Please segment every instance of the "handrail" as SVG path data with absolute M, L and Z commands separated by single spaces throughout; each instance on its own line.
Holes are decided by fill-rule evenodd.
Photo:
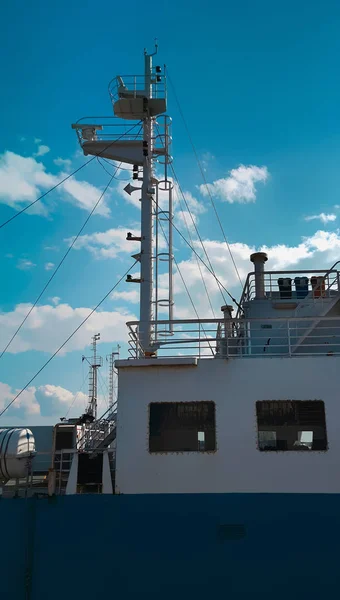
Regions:
M 285 270 L 265 271 L 264 276 L 265 282 L 269 280 L 270 281 L 272 276 L 287 275 L 311 275 L 322 274 L 324 281 L 333 273 L 338 275 L 331 283 L 327 289 L 329 289 L 333 286 L 335 281 L 339 281 L 337 282 L 340 283 L 340 275 L 339 270 L 335 269 L 336 266 L 340 264 L 340 260 L 337 260 L 328 270 L 320 269 L 303 269 Z M 254 285 L 253 281 L 255 276 L 255 272 L 253 271 L 248 273 L 246 281 L 242 291 L 241 298 L 239 304 L 241 308 L 242 308 L 245 301 L 250 299 L 250 290 Z M 236 316 L 239 319 L 241 312 L 239 307 Z
M 230 318 L 230 323 L 235 322 L 244 323 L 244 321 L 256 322 L 283 321 L 290 321 L 294 320 L 299 321 L 310 321 L 311 319 L 330 320 L 340 320 L 340 316 L 319 317 L 315 316 L 299 317 L 269 317 L 265 316 L 246 319 L 240 318 L 242 319 Z M 223 324 L 226 321 L 222 318 L 202 319 L 180 319 L 164 320 L 150 321 L 150 325 L 161 324 L 179 324 L 177 325 L 186 324 L 199 324 L 212 323 L 216 324 L 221 323 Z M 126 324 L 128 327 L 136 325 L 139 325 L 140 321 L 128 321 Z
M 268 356 L 294 356 L 303 354 L 307 356 L 340 354 L 340 316 L 310 316 L 272 317 L 266 317 L 231 319 L 201 319 L 161 320 L 159 324 L 168 326 L 172 323 L 174 334 L 171 339 L 159 340 L 157 346 L 158 357 L 196 356 L 202 358 L 211 357 L 211 349 L 213 349 L 213 358 L 228 358 Z M 135 330 L 140 325 L 138 321 L 130 321 L 128 325 L 130 332 L 130 356 L 132 360 L 143 358 L 143 353 L 139 351 L 137 346 L 139 341 L 138 335 Z M 295 352 L 298 344 L 298 352 Z
M 86 428 L 83 436 L 78 440 L 78 444 L 79 448 L 85 441 L 88 436 L 88 430 L 89 430 L 93 430 L 94 434 L 96 431 L 96 424 L 100 425 L 101 424 L 113 422 L 115 421 L 111 420 L 111 421 L 105 416 L 110 416 L 113 412 L 116 407 L 117 409 L 117 401 L 115 401 L 115 403 L 106 410 L 100 418 L 88 425 L 88 429 L 86 432 Z M 99 431 L 97 436 L 92 437 L 92 441 L 98 441 L 99 433 Z

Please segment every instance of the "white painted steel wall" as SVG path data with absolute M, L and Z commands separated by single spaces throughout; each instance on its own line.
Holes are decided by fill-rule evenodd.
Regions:
M 136 366 L 142 361 L 130 361 L 132 366 L 119 368 L 119 385 L 116 474 L 116 493 L 208 493 L 253 492 L 301 493 L 305 492 L 340 493 L 340 395 L 339 391 L 340 357 L 300 357 L 298 358 L 236 359 L 232 360 L 212 359 L 199 360 L 197 366 Z M 325 452 L 260 452 L 257 448 L 256 401 L 261 400 L 324 400 L 329 450 Z M 148 404 L 161 401 L 214 401 L 216 405 L 216 431 L 217 451 L 213 453 L 188 453 L 150 454 L 148 450 Z

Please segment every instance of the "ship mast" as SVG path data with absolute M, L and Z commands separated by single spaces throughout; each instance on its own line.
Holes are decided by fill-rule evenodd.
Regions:
M 143 180 L 141 192 L 141 254 L 140 258 L 141 270 L 140 311 L 139 335 L 141 345 L 147 352 L 151 352 L 151 332 L 152 310 L 153 288 L 153 266 L 152 262 L 153 250 L 153 214 L 154 188 L 152 187 L 153 173 L 153 118 L 150 114 L 148 102 L 152 97 L 152 86 L 151 82 L 152 66 L 152 57 L 157 51 L 157 46 L 155 53 L 148 55 L 146 51 L 144 56 L 145 62 L 145 93 L 143 127 Z
M 92 336 L 92 354 L 91 361 L 89 367 L 89 396 L 88 405 L 86 410 L 86 414 L 93 419 L 97 418 L 98 389 L 98 370 L 102 365 L 102 357 L 97 355 L 97 343 L 100 339 L 100 335 L 99 333 Z
M 116 372 L 114 366 L 115 356 L 119 359 L 121 346 L 118 343 L 117 347 L 117 351 L 113 351 L 108 355 L 106 360 L 109 360 L 109 398 L 108 400 L 109 408 L 112 408 L 114 404 L 115 384 L 114 386 Z M 117 389 L 116 391 L 116 396 L 117 394 Z
M 133 165 L 133 180 L 142 182 L 141 187 L 133 186 L 129 183 L 123 190 L 129 195 L 138 191 L 141 195 L 141 229 L 140 234 L 127 233 L 127 240 L 140 242 L 140 252 L 132 256 L 140 263 L 140 276 L 136 277 L 128 275 L 126 282 L 140 284 L 140 315 L 138 335 L 141 355 L 145 357 L 155 356 L 159 345 L 159 338 L 172 334 L 173 303 L 172 266 L 172 197 L 173 185 L 168 176 L 168 165 L 173 161 L 169 152 L 171 119 L 166 115 L 166 77 L 160 66 L 153 67 L 153 58 L 157 53 L 157 44 L 153 53 L 144 52 L 144 76 L 118 76 L 109 83 L 109 91 L 115 116 L 120 120 L 130 120 L 134 123 L 127 133 L 125 122 L 112 123 L 112 117 L 98 119 L 99 123 L 85 123 L 83 118 L 71 126 L 77 131 L 78 138 L 85 155 L 91 154 L 98 157 L 126 163 Z M 161 331 L 157 330 L 158 311 L 160 307 L 163 312 L 168 312 L 169 326 Z M 168 275 L 168 291 L 159 298 L 159 277 L 164 274 L 165 269 Z M 158 235 L 164 235 L 168 246 L 167 251 L 161 251 Z M 100 133 L 108 124 L 110 133 Z M 157 161 L 157 178 L 154 171 L 154 162 Z M 105 123 L 105 119 L 110 119 L 109 124 Z M 120 125 L 122 133 L 117 133 Z

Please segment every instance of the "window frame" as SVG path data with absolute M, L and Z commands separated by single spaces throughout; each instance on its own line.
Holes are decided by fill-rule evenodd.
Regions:
M 217 437 L 216 414 L 216 405 L 215 401 L 209 400 L 194 400 L 192 401 L 178 401 L 150 402 L 148 405 L 148 416 L 147 433 L 148 431 L 147 445 L 148 453 L 152 455 L 161 454 L 195 454 L 193 455 L 202 454 L 215 454 L 217 451 Z M 214 438 L 214 449 L 205 450 L 201 450 L 198 448 L 199 444 L 199 440 L 198 439 L 197 450 L 190 449 L 190 450 L 150 450 L 151 432 L 151 407 L 154 405 L 192 405 L 194 404 L 209 404 L 213 406 L 213 416 L 214 420 L 213 424 Z M 202 428 L 196 432 L 198 433 L 202 432 Z
M 324 400 L 318 399 L 307 399 L 301 400 L 288 398 L 290 399 L 284 399 L 276 400 L 272 399 L 268 400 L 257 400 L 255 403 L 256 438 L 257 450 L 264 454 L 269 453 L 285 453 L 296 452 L 301 453 L 302 449 L 297 447 L 287 448 L 264 449 L 260 447 L 259 433 L 265 431 L 271 431 L 276 433 L 276 441 L 278 438 L 277 433 L 277 429 L 279 426 L 274 424 L 268 425 L 268 430 L 260 429 L 259 422 L 258 405 L 265 403 L 281 404 L 286 403 L 311 403 L 316 402 L 322 404 L 322 408 L 324 421 L 322 425 L 324 429 L 324 437 L 319 439 L 325 441 L 325 448 L 309 448 L 307 453 L 311 454 L 318 453 L 326 453 L 329 449 L 328 432 L 327 427 L 326 406 Z M 311 429 L 303 429 L 303 426 L 297 422 L 294 426 L 295 426 L 299 434 L 303 432 L 311 431 Z

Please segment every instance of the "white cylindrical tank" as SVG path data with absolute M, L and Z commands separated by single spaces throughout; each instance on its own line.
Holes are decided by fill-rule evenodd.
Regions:
M 10 428 L 8 429 L 0 429 L 0 481 L 7 481 L 10 479 L 25 478 L 30 471 L 31 461 L 36 453 L 34 436 L 30 430 L 26 428 Z

